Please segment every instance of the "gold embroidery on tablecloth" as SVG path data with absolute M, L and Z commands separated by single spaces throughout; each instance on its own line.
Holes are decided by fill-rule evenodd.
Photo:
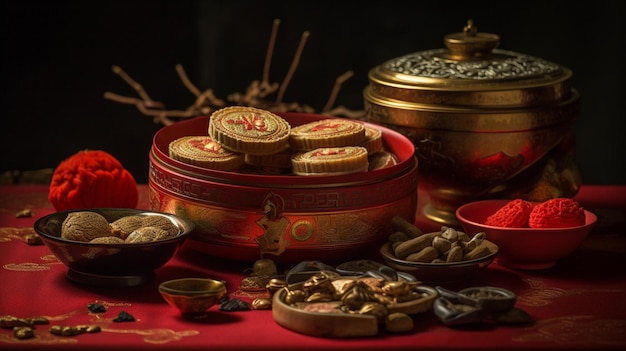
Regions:
M 619 345 L 626 345 L 626 320 L 612 319 L 593 319 L 593 316 L 580 316 L 568 316 L 549 319 L 536 322 L 532 327 L 526 328 L 527 332 L 521 335 L 514 337 L 513 340 L 519 342 L 553 342 L 559 344 L 567 344 L 571 345 L 582 344 Z
M 11 263 L 3 265 L 3 268 L 7 270 L 14 271 L 21 271 L 25 272 L 38 271 L 45 271 L 50 269 L 49 265 L 35 263 L 31 262 L 25 262 L 21 263 Z
M 530 285 L 531 289 L 521 294 L 518 294 L 517 303 L 524 306 L 538 307 L 550 305 L 556 299 L 561 297 L 600 292 L 604 293 L 611 292 L 619 293 L 624 291 L 617 289 L 607 289 L 585 288 L 579 288 L 566 290 L 561 288 L 544 286 L 543 280 L 537 279 L 525 279 L 524 281 Z
M 21 228 L 11 227 L 0 227 L 0 242 L 9 242 L 13 239 L 18 239 L 24 241 L 26 241 L 25 237 L 29 235 L 37 235 L 33 227 L 25 227 Z
M 46 271 L 50 270 L 50 265 L 58 264 L 62 264 L 55 255 L 50 253 L 42 256 L 40 258 L 44 263 L 31 262 L 9 263 L 2 265 L 3 269 L 11 271 L 34 272 Z M 28 228 L 17 229 L 19 228 L 0 228 L 0 242 L 2 242 L 4 237 L 7 241 L 11 241 L 11 238 L 17 238 L 22 239 L 22 236 L 30 233 L 24 229 Z
M 201 333 L 196 330 L 191 330 L 175 331 L 171 329 L 158 328 L 148 329 L 114 329 L 102 328 L 102 332 L 122 333 L 126 334 L 131 333 L 142 336 L 144 342 L 154 344 L 164 344 L 175 341 L 179 341 L 184 337 L 199 335 Z

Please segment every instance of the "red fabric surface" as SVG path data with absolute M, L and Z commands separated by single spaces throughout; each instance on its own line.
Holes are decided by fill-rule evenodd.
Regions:
M 0 329 L 0 349 L 22 350 L 77 349 L 103 350 L 132 349 L 218 350 L 223 349 L 288 350 L 353 349 L 358 350 L 379 349 L 445 350 L 450 349 L 623 349 L 626 345 L 626 273 L 622 268 L 626 262 L 626 186 L 584 186 L 576 198 L 584 207 L 599 215 L 599 223 L 580 248 L 553 268 L 541 271 L 516 271 L 493 264 L 472 279 L 444 287 L 454 290 L 472 286 L 498 286 L 514 291 L 518 296 L 517 307 L 527 312 L 535 320 L 534 324 L 521 326 L 488 325 L 450 328 L 443 325 L 431 311 L 414 316 L 415 326 L 410 333 L 394 334 L 382 330 L 376 337 L 340 339 L 320 338 L 299 334 L 283 328 L 274 321 L 271 311 L 222 312 L 215 306 L 210 310 L 211 318 L 196 323 L 183 318 L 159 296 L 157 285 L 164 280 L 189 276 L 208 277 L 225 280 L 230 294 L 245 298 L 236 291 L 251 264 L 214 258 L 193 249 L 193 241 L 188 241 L 172 260 L 156 271 L 154 280 L 139 287 L 108 288 L 79 285 L 66 279 L 66 267 L 57 261 L 45 246 L 27 245 L 22 238 L 31 231 L 36 219 L 54 211 L 46 198 L 48 186 L 0 186 L 0 316 L 9 315 L 25 318 L 45 315 L 53 325 L 97 324 L 103 327 L 102 332 L 68 337 L 55 336 L 48 333 L 49 325 L 37 326 L 35 339 L 16 340 L 11 329 Z M 88 313 L 86 305 L 93 302 L 105 302 L 110 308 L 104 315 L 96 316 Z M 438 230 L 440 226 L 419 215 L 416 224 L 424 231 Z M 135 322 L 115 323 L 111 321 L 121 311 L 125 311 L 137 318 Z M 139 208 L 147 208 L 147 188 L 141 184 Z M 16 218 L 15 213 L 26 208 L 33 208 L 33 217 Z M 420 193 L 420 208 L 427 199 Z

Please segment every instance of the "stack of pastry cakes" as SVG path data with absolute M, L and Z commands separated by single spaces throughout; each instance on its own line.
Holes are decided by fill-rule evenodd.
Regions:
M 169 143 L 169 156 L 179 161 L 198 166 L 217 170 L 264 174 L 288 174 L 308 176 L 313 175 L 338 175 L 369 171 L 397 163 L 397 158 L 384 150 L 382 132 L 377 128 L 351 119 L 333 118 L 318 120 L 297 126 L 292 128 L 287 120 L 269 111 L 251 107 L 233 106 L 215 111 L 210 117 L 207 135 L 184 136 Z

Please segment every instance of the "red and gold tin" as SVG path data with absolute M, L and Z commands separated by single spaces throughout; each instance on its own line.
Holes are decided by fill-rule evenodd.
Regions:
M 391 232 L 391 217 L 398 215 L 413 223 L 417 206 L 417 160 L 414 155 L 414 145 L 402 134 L 383 127 L 366 124 L 382 129 L 384 148 L 397 156 L 398 162 L 387 167 L 359 173 L 333 176 L 268 175 L 214 170 L 180 162 L 168 156 L 168 146 L 170 142 L 186 135 L 197 135 L 208 129 L 209 117 L 198 117 L 166 126 L 155 134 L 149 157 L 150 161 L 149 184 L 151 209 L 174 214 L 193 221 L 197 227 L 188 240 L 193 241 L 190 246 L 212 256 L 252 262 L 260 258 L 270 258 L 278 262 L 299 262 L 305 260 L 329 260 L 363 256 L 365 250 L 376 250 Z M 330 117 L 318 115 L 295 113 L 281 114 L 292 127 Z

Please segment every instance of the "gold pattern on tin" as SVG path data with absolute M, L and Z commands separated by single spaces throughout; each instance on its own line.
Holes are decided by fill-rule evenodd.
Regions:
M 289 225 L 289 221 L 283 214 L 285 202 L 282 197 L 270 191 L 266 196 L 263 205 L 263 209 L 264 215 L 255 222 L 264 230 L 264 234 L 256 238 L 260 251 L 262 257 L 266 254 L 281 255 L 291 243 L 286 240 L 287 230 Z
M 309 239 L 313 235 L 314 229 L 314 225 L 307 220 L 297 220 L 292 226 L 290 231 L 291 237 L 298 241 L 304 242 Z

